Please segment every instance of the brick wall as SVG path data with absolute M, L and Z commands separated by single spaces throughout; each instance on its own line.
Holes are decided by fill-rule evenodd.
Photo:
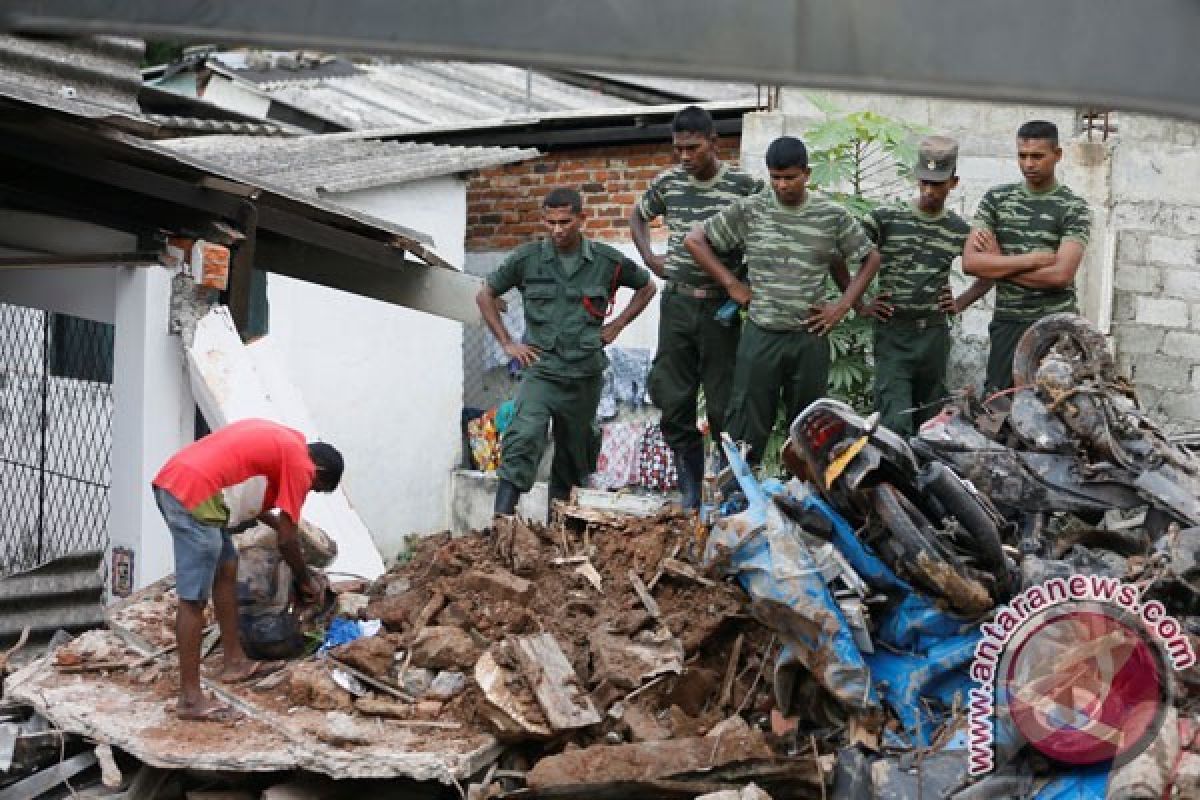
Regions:
M 556 187 L 578 188 L 583 194 L 588 219 L 585 230 L 588 236 L 601 240 L 628 241 L 627 219 L 634 205 L 654 176 L 674 162 L 669 143 L 660 143 L 586 148 L 555 151 L 529 161 L 481 171 L 470 180 L 467 191 L 467 214 L 466 249 L 471 252 L 507 250 L 541 235 L 540 206 L 545 193 Z M 720 137 L 721 159 L 736 162 L 740 146 L 740 137 Z M 659 235 L 666 236 L 658 219 Z

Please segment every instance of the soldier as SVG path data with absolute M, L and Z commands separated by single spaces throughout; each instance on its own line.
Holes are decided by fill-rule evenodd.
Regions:
M 496 514 L 513 515 L 519 496 L 530 489 L 545 446 L 547 425 L 553 422 L 554 454 L 549 489 L 550 501 L 568 498 L 571 488 L 581 484 L 593 470 L 599 447 L 593 423 L 602 388 L 602 373 L 609 362 L 602 348 L 614 341 L 623 329 L 644 310 L 657 291 L 647 271 L 612 247 L 583 238 L 581 231 L 586 217 L 579 192 L 561 187 L 548 193 L 543 202 L 543 220 L 550 238 L 521 245 L 487 278 L 476 299 L 484 320 L 508 355 L 526 368 L 515 402 L 515 414 L 502 439 L 499 481 L 494 508 Z M 515 286 L 522 294 L 527 333 L 525 344 L 514 341 L 499 316 L 498 297 Z M 620 285 L 636 290 L 628 306 L 611 322 L 604 323 Z
M 680 164 L 656 176 L 629 218 L 633 241 L 647 266 L 666 281 L 660 303 L 658 346 L 649 382 L 650 394 L 662 413 L 661 426 L 665 438 L 674 452 L 684 510 L 699 509 L 704 465 L 704 440 L 696 425 L 699 389 L 703 387 L 708 428 L 715 442 L 724 428 L 740 326 L 739 316 L 719 322 L 714 315 L 728 299 L 725 291 L 698 267 L 683 246 L 683 239 L 692 227 L 741 197 L 761 191 L 763 182 L 719 160 L 712 118 L 708 111 L 692 105 L 678 112 L 672 121 L 672 143 Z M 648 221 L 665 215 L 669 234 L 668 252 L 665 257 L 652 252 Z M 727 270 L 742 275 L 741 250 L 718 255 Z
M 996 308 L 989 328 L 990 344 L 986 381 L 990 392 L 1012 387 L 1012 362 L 1017 343 L 1029 326 L 1047 314 L 1076 311 L 1074 281 L 1090 235 L 1091 216 L 1086 202 L 1067 187 L 1056 182 L 1055 169 L 1062 156 L 1057 127 L 1051 122 L 1037 120 L 1024 123 L 1017 132 L 1017 159 L 1025 181 L 993 187 L 983 196 L 972 222 L 972 231 L 963 253 L 963 272 L 997 282 Z
M 948 137 L 932 136 L 920 141 L 914 174 L 919 185 L 916 201 L 872 210 L 863 220 L 864 231 L 880 250 L 881 260 L 877 295 L 864 313 L 874 318 L 875 404 L 883 425 L 905 436 L 911 436 L 919 425 L 934 414 L 937 402 L 946 395 L 945 377 L 950 344 L 947 315 L 959 313 L 992 288 L 989 281 L 977 279 L 962 296 L 955 298 L 948 283 L 951 266 L 965 245 L 970 227 L 958 214 L 944 207 L 948 195 L 959 183 L 956 171 L 958 144 Z
M 765 154 L 772 187 L 751 197 L 739 199 L 685 236 L 685 245 L 697 263 L 722 286 L 733 300 L 748 308 L 748 320 L 743 329 L 737 353 L 729 423 L 729 434 L 750 444 L 750 462 L 759 463 L 776 418 L 781 394 L 789 420 L 826 392 L 830 353 L 826 335 L 857 303 L 879 268 L 880 257 L 851 214 L 839 205 L 809 193 L 807 151 L 801 140 L 786 136 L 773 141 Z M 724 250 L 745 248 L 749 286 L 742 282 L 718 259 L 713 247 Z M 826 274 L 832 274 L 843 293 L 836 303 L 822 302 Z M 861 264 L 852 282 L 841 264 Z

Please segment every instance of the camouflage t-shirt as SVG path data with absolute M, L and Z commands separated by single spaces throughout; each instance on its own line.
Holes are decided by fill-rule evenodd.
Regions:
M 1039 193 L 1033 192 L 1022 182 L 994 187 L 986 192 L 977 209 L 972 226 L 993 232 L 1003 253 L 1007 255 L 1019 255 L 1034 252 L 1056 252 L 1064 241 L 1073 240 L 1086 247 L 1090 235 L 1091 213 L 1085 201 L 1065 186 L 1056 184 L 1052 189 Z M 1006 280 L 999 280 L 997 286 L 995 318 L 1016 320 L 1036 319 L 1055 312 L 1075 312 L 1076 297 L 1073 285 L 1062 289 L 1036 289 L 1026 288 Z
M 751 321 L 762 328 L 781 331 L 803 329 L 811 306 L 824 300 L 823 286 L 835 256 L 840 256 L 853 271 L 872 250 L 872 245 L 850 212 L 829 200 L 808 193 L 804 203 L 797 207 L 786 207 L 779 203 L 773 189 L 768 188 L 753 196 L 740 199 L 706 221 L 703 229 L 714 248 L 726 249 L 744 248 L 749 280 L 753 295 L 748 311 Z
M 938 292 L 948 283 L 952 261 L 962 253 L 969 231 L 969 225 L 955 212 L 948 210 L 935 214 L 927 214 L 911 204 L 875 208 L 863 220 L 864 231 L 879 249 L 882 260 L 877 286 L 880 293 L 891 292 L 890 301 L 899 312 L 919 313 L 937 311 Z
M 665 215 L 669 236 L 666 270 L 667 279 L 698 288 L 715 286 L 713 280 L 696 265 L 683 245 L 683 238 L 697 223 L 702 222 L 737 198 L 753 195 L 762 189 L 763 182 L 737 168 L 721 163 L 716 175 L 708 181 L 698 181 L 679 166 L 661 172 L 651 183 L 638 203 L 638 210 L 646 221 Z M 743 271 L 743 252 L 736 250 L 731 252 L 717 251 L 722 263 L 737 275 Z

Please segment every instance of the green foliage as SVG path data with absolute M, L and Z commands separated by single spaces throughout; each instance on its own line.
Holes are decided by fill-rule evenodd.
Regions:
M 831 198 L 861 218 L 881 204 L 903 197 L 911 188 L 911 164 L 915 161 L 917 140 L 927 129 L 871 111 L 843 112 L 823 98 L 814 95 L 809 100 L 827 116 L 804 134 L 811 168 L 810 188 Z M 831 361 L 829 380 L 830 394 L 864 412 L 870 410 L 874 366 L 871 351 L 871 327 L 869 319 L 855 315 L 847 319 L 829 334 Z M 830 285 L 831 296 L 836 296 L 837 288 Z
M 181 42 L 159 41 L 147 41 L 141 65 L 143 68 L 176 62 L 182 57 L 184 46 Z

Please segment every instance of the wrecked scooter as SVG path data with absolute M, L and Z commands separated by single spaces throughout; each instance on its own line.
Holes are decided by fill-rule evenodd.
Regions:
M 1004 521 L 986 499 L 944 465 L 936 462 L 921 466 L 903 438 L 878 424 L 878 414 L 864 419 L 846 404 L 828 398 L 815 401 L 792 422 L 785 461 L 803 473 L 842 514 L 865 526 L 867 541 L 893 570 L 963 614 L 979 615 L 1007 597 L 1010 591 L 1010 566 L 1002 547 L 1000 531 Z

